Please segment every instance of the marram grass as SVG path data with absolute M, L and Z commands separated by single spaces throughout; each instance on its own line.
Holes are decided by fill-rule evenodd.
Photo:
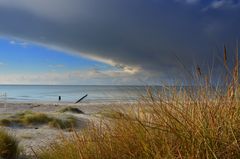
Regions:
M 144 98 L 138 105 L 129 110 L 121 112 L 115 112 L 109 117 L 104 118 L 100 123 L 96 124 L 92 123 L 84 132 L 76 133 L 70 137 L 62 137 L 59 142 L 51 144 L 48 148 L 38 153 L 37 157 L 41 159 L 85 159 L 138 158 L 240 158 L 240 104 L 237 98 L 232 99 L 227 96 L 220 95 L 216 92 L 211 92 L 206 89 L 202 89 L 197 93 L 198 98 L 196 99 L 186 92 L 175 92 L 170 96 L 163 93 L 159 96 L 155 96 L 150 93 L 148 97 Z M 211 93 L 211 99 L 207 96 Z
M 15 125 L 24 127 L 30 126 L 47 125 L 53 128 L 67 129 L 71 129 L 72 128 L 77 127 L 77 119 L 72 116 L 68 116 L 63 119 L 57 118 L 44 113 L 28 111 L 26 111 L 24 112 L 18 113 L 7 118 L 4 118 L 0 120 L 0 126 L 10 127 Z
M 18 141 L 12 136 L 4 130 L 2 129 L 0 129 L 0 159 L 16 159 L 19 155 L 20 150 L 19 149 L 18 145 Z
M 163 89 L 157 94 L 153 93 L 149 91 L 147 96 L 142 99 L 137 105 L 128 110 L 120 111 L 116 111 L 109 113 L 98 123 L 93 123 L 89 125 L 87 129 L 82 132 L 76 132 L 70 137 L 62 136 L 58 141 L 39 151 L 35 156 L 40 159 L 115 159 L 119 158 L 134 159 L 144 159 L 148 158 L 159 159 L 163 158 L 190 159 L 195 159 L 240 158 L 240 103 L 238 73 L 238 61 L 237 59 L 231 72 L 229 68 L 228 69 L 226 48 L 225 47 L 223 60 L 229 81 L 225 82 L 220 88 L 213 88 L 209 83 L 208 78 L 205 78 L 200 67 L 197 65 L 197 81 L 204 81 L 204 84 L 200 83 L 199 86 L 191 89 L 185 88 L 180 89 L 171 87 Z M 235 58 L 238 59 L 237 53 Z

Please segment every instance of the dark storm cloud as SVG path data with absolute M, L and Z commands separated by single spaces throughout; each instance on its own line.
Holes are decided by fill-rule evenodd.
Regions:
M 0 0 L 0 34 L 5 37 L 13 37 L 33 42 L 60 49 L 66 50 L 71 53 L 80 54 L 105 61 L 111 61 L 110 63 L 120 68 L 141 68 L 142 71 L 164 74 L 168 73 L 176 74 L 179 67 L 176 56 L 180 58 L 182 62 L 189 66 L 194 63 L 205 64 L 211 61 L 215 48 L 222 47 L 224 43 L 229 44 L 234 44 L 239 35 L 240 21 L 240 16 L 239 1 L 235 0 L 230 1 L 224 0 L 171 0 L 86 0 Z

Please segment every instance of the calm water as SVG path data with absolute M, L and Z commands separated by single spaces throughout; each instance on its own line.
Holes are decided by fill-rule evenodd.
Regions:
M 147 88 L 143 86 L 59 86 L 54 86 L 32 85 L 0 85 L 0 93 L 7 93 L 7 102 L 58 102 L 58 96 L 63 97 L 61 102 L 74 103 L 79 99 L 86 94 L 89 96 L 82 102 L 87 103 L 99 103 L 116 102 L 121 101 L 132 102 L 138 100 L 139 96 L 145 94 Z M 0 100 L 4 100 L 4 97 L 0 97 Z

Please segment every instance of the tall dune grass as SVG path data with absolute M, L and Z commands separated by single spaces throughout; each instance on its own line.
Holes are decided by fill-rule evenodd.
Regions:
M 0 131 L 0 159 L 16 159 L 18 156 L 20 152 L 19 146 L 18 145 L 18 141 L 14 138 L 16 137 L 11 136 L 11 135 L 1 128 Z
M 59 141 L 52 144 L 47 148 L 36 154 L 37 158 L 42 159 L 92 159 L 139 158 L 177 158 L 181 159 L 186 158 L 240 158 L 240 102 L 238 94 L 238 59 L 233 69 L 229 71 L 226 60 L 227 55 L 224 52 L 224 64 L 229 76 L 228 81 L 220 88 L 211 87 L 207 79 L 204 85 L 190 89 L 167 88 L 162 90 L 157 94 L 148 91 L 148 95 L 142 98 L 137 105 L 128 110 L 111 112 L 111 114 L 102 119 L 100 123 L 91 123 L 88 128 L 82 132 L 76 132 L 70 137 L 66 137 L 62 136 Z M 202 74 L 200 67 L 197 67 L 197 74 L 198 78 L 204 78 Z

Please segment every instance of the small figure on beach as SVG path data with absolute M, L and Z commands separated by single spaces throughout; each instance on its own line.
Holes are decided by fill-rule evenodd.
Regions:
M 61 101 L 61 96 L 59 96 L 59 101 Z

